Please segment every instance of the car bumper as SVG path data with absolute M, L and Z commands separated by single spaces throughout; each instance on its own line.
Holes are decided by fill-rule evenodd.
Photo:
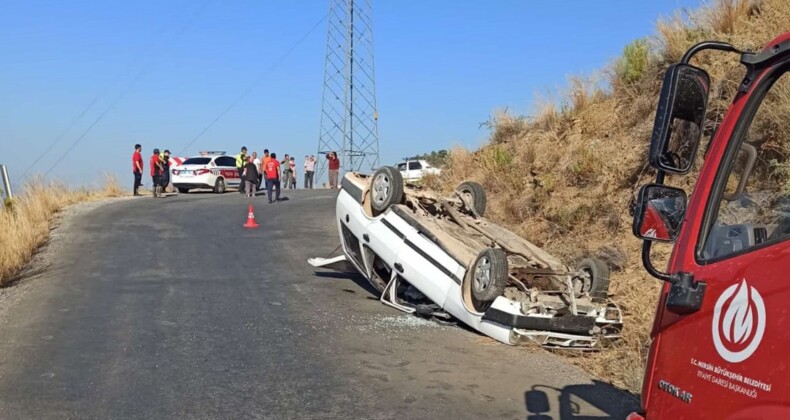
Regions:
M 173 175 L 171 179 L 171 184 L 177 188 L 187 188 L 191 189 L 196 188 L 214 188 L 216 178 L 212 176 L 201 175 L 199 176 L 187 176 Z
M 183 182 L 173 182 L 172 185 L 177 188 L 185 188 L 189 189 L 204 188 L 213 188 L 213 185 L 210 185 L 206 183 Z

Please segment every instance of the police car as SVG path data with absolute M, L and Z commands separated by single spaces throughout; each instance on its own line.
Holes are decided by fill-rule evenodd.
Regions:
M 238 188 L 241 184 L 241 179 L 239 175 L 234 157 L 226 156 L 224 152 L 201 152 L 199 156 L 189 158 L 179 165 L 172 169 L 172 185 L 182 194 L 194 189 L 210 189 L 217 193 L 224 193 L 227 187 Z

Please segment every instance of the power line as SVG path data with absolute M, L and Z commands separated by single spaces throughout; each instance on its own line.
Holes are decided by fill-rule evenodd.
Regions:
M 104 93 L 96 95 L 92 100 L 70 123 L 51 143 L 48 148 L 35 159 L 20 176 L 20 179 L 24 179 L 31 169 L 43 158 L 52 151 L 59 142 L 77 123 L 96 103 L 105 92 Z
M 98 101 L 100 98 L 104 97 L 121 78 L 120 75 L 116 80 L 111 83 L 100 93 L 96 95 L 68 125 L 48 146 L 26 169 L 19 178 L 23 180 L 33 167 L 54 149 L 55 147 L 87 113 Z M 170 22 L 163 24 L 156 33 L 157 40 L 161 41 L 160 39 L 167 30 L 169 28 Z M 183 4 L 182 9 L 190 4 L 187 2 Z M 154 43 L 151 43 L 145 48 L 147 49 Z M 130 62 L 127 67 L 130 67 L 132 63 Z
M 61 156 L 44 174 L 45 177 L 60 164 L 63 160 L 94 128 L 123 98 L 137 83 L 155 61 L 155 59 L 159 52 L 152 54 L 144 62 L 135 76 L 120 93 L 116 100 L 109 104 L 75 140 Z M 205 8 L 207 1 L 203 1 L 200 6 L 180 28 L 174 33 L 172 42 L 178 39 L 192 24 L 198 16 Z M 189 6 L 190 2 L 186 2 L 183 7 Z M 163 26 L 164 30 L 168 26 Z M 160 34 L 164 33 L 163 29 Z
M 325 15 L 318 21 L 303 35 L 263 73 L 256 79 L 237 97 L 225 108 L 220 113 L 189 142 L 183 148 L 177 155 L 183 155 L 190 146 L 191 146 L 206 133 L 233 108 L 249 94 L 274 70 L 291 55 L 294 50 L 319 27 L 328 16 Z

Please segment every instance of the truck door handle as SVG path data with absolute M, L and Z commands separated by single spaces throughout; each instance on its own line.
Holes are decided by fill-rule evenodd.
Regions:
M 404 270 L 403 266 L 399 263 L 395 263 L 394 266 L 394 267 L 398 272 L 403 273 L 404 271 Z
M 370 238 L 368 234 L 366 232 L 364 235 L 363 233 L 363 238 L 366 242 L 370 242 Z

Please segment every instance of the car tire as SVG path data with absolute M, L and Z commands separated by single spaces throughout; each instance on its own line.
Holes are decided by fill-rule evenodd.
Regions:
M 485 191 L 479 183 L 471 181 L 467 181 L 460 184 L 456 191 L 461 195 L 465 196 L 472 205 L 476 213 L 480 216 L 484 216 L 487 205 L 487 199 Z
M 508 266 L 507 255 L 503 250 L 495 248 L 487 248 L 479 253 L 471 269 L 471 290 L 476 309 L 483 310 L 489 306 L 497 297 L 502 295 L 507 284 L 508 274 Z
M 225 182 L 223 178 L 218 178 L 215 183 L 214 189 L 214 193 L 218 194 L 222 194 L 225 192 L 226 188 Z
M 577 271 L 586 273 L 589 280 L 589 285 L 586 285 L 581 288 L 581 292 L 588 292 L 594 302 L 603 302 L 608 296 L 610 279 L 609 278 L 610 274 L 608 266 L 604 261 L 596 258 L 589 258 L 581 261 L 578 267 Z M 574 286 L 581 280 L 577 277 L 574 281 Z M 580 290 L 576 287 L 573 287 L 577 292 Z
M 189 192 L 189 189 L 187 188 L 179 188 L 181 187 L 177 188 L 178 192 L 182 194 L 185 194 Z
M 375 216 L 384 212 L 393 204 L 398 204 L 402 201 L 404 193 L 404 187 L 402 175 L 395 167 L 386 166 L 379 169 L 373 174 L 371 184 L 371 206 Z

